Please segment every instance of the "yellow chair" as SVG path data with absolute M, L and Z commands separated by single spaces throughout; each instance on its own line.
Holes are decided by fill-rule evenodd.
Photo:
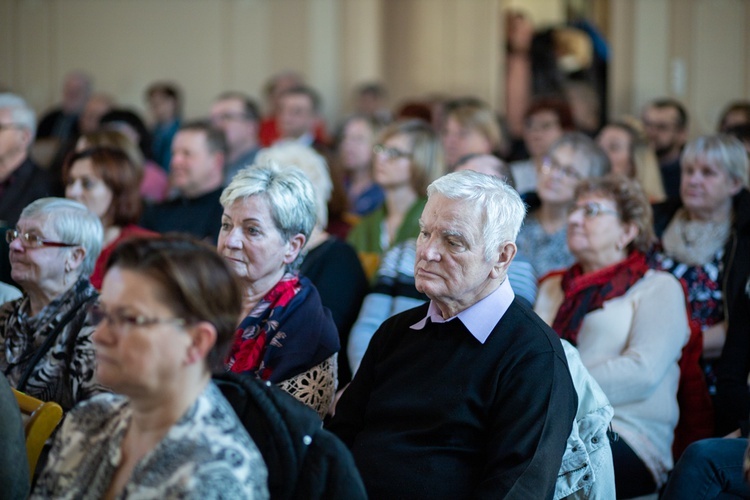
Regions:
M 59 404 L 52 402 L 45 402 L 13 389 L 19 407 L 24 418 L 24 427 L 26 439 L 26 447 L 29 466 L 30 476 L 33 477 L 37 462 L 45 443 L 63 418 L 63 411 Z

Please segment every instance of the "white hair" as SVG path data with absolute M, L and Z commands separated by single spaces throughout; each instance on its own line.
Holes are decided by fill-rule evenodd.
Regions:
M 503 243 L 515 241 L 526 213 L 526 208 L 517 191 L 499 178 L 467 170 L 447 174 L 439 178 L 430 184 L 427 190 L 428 197 L 438 194 L 452 200 L 456 200 L 470 203 L 478 207 L 481 214 L 481 227 L 484 240 L 485 259 L 489 260 L 494 252 L 498 251 Z
M 744 185 L 748 185 L 748 157 L 743 145 L 736 137 L 722 134 L 707 136 L 701 136 L 691 141 L 685 146 L 681 158 L 681 165 L 692 164 L 702 160 L 723 169 L 732 179 L 738 180 Z
M 255 161 L 256 165 L 262 165 L 273 163 L 282 168 L 295 167 L 299 169 L 305 174 L 312 184 L 315 194 L 317 222 L 322 229 L 328 225 L 328 203 L 330 199 L 333 187 L 330 172 L 325 159 L 312 148 L 291 141 L 287 141 L 262 150 L 258 154 Z
M 85 257 L 80 269 L 80 276 L 88 277 L 92 272 L 103 245 L 103 228 L 99 218 L 85 206 L 78 202 L 63 198 L 48 197 L 39 199 L 26 206 L 19 217 L 29 219 L 39 217 L 46 217 L 62 242 L 77 245 L 83 247 L 85 251 Z
M 36 116 L 34 112 L 23 98 L 17 95 L 10 93 L 0 93 L 0 109 L 2 109 L 10 111 L 13 123 L 29 131 L 32 138 L 36 135 Z

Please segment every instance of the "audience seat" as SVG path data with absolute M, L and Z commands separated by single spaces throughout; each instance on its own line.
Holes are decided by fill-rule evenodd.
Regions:
M 19 407 L 24 418 L 24 427 L 26 438 L 26 446 L 30 475 L 33 476 L 39 457 L 46 442 L 59 424 L 63 416 L 63 411 L 59 404 L 52 402 L 45 402 L 13 389 Z

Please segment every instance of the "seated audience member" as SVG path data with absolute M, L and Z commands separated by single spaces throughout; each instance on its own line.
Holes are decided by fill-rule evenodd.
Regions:
M 36 134 L 36 138 L 55 138 L 62 144 L 69 140 L 74 139 L 79 134 L 78 125 L 79 116 L 92 92 L 93 82 L 90 76 L 81 71 L 72 71 L 65 76 L 62 89 L 62 100 L 60 105 L 47 112 L 41 119 Z
M 0 93 L 0 133 L 2 137 L 0 144 L 0 231 L 15 227 L 17 221 L 23 208 L 33 201 L 41 197 L 54 195 L 54 181 L 29 157 L 29 149 L 33 141 L 36 128 L 35 113 L 22 97 L 8 93 Z M 0 282 L 11 282 L 11 272 L 8 257 L 8 247 L 3 238 L 0 247 Z
M 574 130 L 573 116 L 570 107 L 565 101 L 554 98 L 539 98 L 531 103 L 524 116 L 523 142 L 529 157 L 528 159 L 511 162 L 510 167 L 516 181 L 518 192 L 523 196 L 536 190 L 538 185 L 537 177 L 544 160 L 550 153 L 550 147 L 566 133 Z
M 731 128 L 739 126 L 750 125 L 750 101 L 744 100 L 740 100 L 738 101 L 730 102 L 723 111 L 720 118 L 719 123 L 717 128 L 719 133 L 728 133 Z
M 577 400 L 562 345 L 553 332 L 525 306 L 515 301 L 505 276 L 516 251 L 514 240 L 523 220 L 524 206 L 517 192 L 498 179 L 473 172 L 455 172 L 436 180 L 429 186 L 427 203 L 421 216 L 415 268 L 415 287 L 429 297 L 431 302 L 388 319 L 376 333 L 351 384 L 342 395 L 329 426 L 350 448 L 371 498 L 551 498 L 576 411 Z
M 519 252 L 527 258 L 534 268 L 536 275 L 541 279 L 551 271 L 567 267 L 573 264 L 574 260 L 568 249 L 566 241 L 566 232 L 568 225 L 568 212 L 574 202 L 574 190 L 580 180 L 603 176 L 610 171 L 609 161 L 605 153 L 587 136 L 577 132 L 565 134 L 551 148 L 539 171 L 536 189 L 540 204 L 531 207 L 517 241 Z
M 655 267 L 671 273 L 683 282 L 687 292 L 692 318 L 702 329 L 704 369 L 711 392 L 715 392 L 715 375 L 711 364 L 720 356 L 726 335 L 726 321 L 728 317 L 724 308 L 724 298 L 736 294 L 742 289 L 750 271 L 750 261 L 739 249 L 750 251 L 750 234 L 746 230 L 750 217 L 750 195 L 744 187 L 748 177 L 748 158 L 741 143 L 735 138 L 724 135 L 698 137 L 687 144 L 682 154 L 681 165 L 682 170 L 680 192 L 681 202 L 666 203 L 655 207 L 657 234 L 661 234 L 662 250 L 656 254 Z
M 351 212 L 358 216 L 363 216 L 372 212 L 381 206 L 384 201 L 383 189 L 373 180 L 373 148 L 379 128 L 371 119 L 361 115 L 354 115 L 344 122 L 338 145 L 336 160 L 341 170 Z
M 227 152 L 224 168 L 224 185 L 228 185 L 231 180 L 239 170 L 255 163 L 255 158 L 260 148 L 258 140 L 259 121 L 260 117 L 257 105 L 253 99 L 240 92 L 225 92 L 217 97 L 211 107 L 210 114 L 212 124 L 218 129 L 223 131 L 227 144 Z
M 141 151 L 137 144 L 132 141 L 129 137 L 120 131 L 104 128 L 96 131 L 81 135 L 76 142 L 75 148 L 66 156 L 65 161 L 67 162 L 70 156 L 76 153 L 80 153 L 88 149 L 95 148 L 106 147 L 118 149 L 124 152 L 132 164 L 141 172 L 139 175 L 141 179 L 138 189 L 138 198 L 142 201 L 153 202 L 157 201 L 143 194 L 150 192 L 152 188 L 148 184 L 149 180 L 146 178 L 145 165 Z M 166 186 L 161 187 L 162 196 L 166 195 Z M 60 173 L 62 179 L 65 164 L 63 163 Z
M 151 141 L 151 154 L 154 159 L 164 170 L 168 170 L 171 160 L 171 149 L 172 141 L 180 126 L 182 118 L 182 98 L 180 90 L 175 84 L 168 82 L 155 82 L 146 89 L 146 99 L 153 121 L 153 126 L 150 133 Z
M 296 168 L 279 169 L 274 166 L 253 166 L 240 171 L 221 195 L 221 204 L 224 209 L 218 243 L 218 250 L 239 277 L 242 285 L 242 319 L 236 331 L 226 365 L 227 370 L 238 373 L 249 373 L 279 386 L 324 416 L 329 407 L 336 389 L 336 355 L 340 347 L 338 335 L 329 310 L 325 308 L 315 287 L 307 278 L 296 273 L 304 248 L 316 223 L 315 195 L 310 181 Z
M 277 141 L 292 141 L 311 147 L 323 155 L 328 153 L 328 145 L 316 136 L 316 128 L 320 122 L 321 102 L 319 94 L 313 89 L 305 85 L 297 85 L 283 91 L 279 96 L 279 107 L 277 118 L 279 137 Z
M 94 132 L 99 129 L 101 118 L 111 111 L 115 106 L 115 101 L 113 97 L 108 94 L 100 93 L 96 93 L 91 95 L 87 101 L 79 118 L 79 123 L 80 135 L 75 138 L 77 140 L 80 136 Z
M 535 275 L 533 267 L 519 250 L 508 270 L 508 278 L 516 296 L 527 301 L 527 305 L 532 307 L 536 298 L 538 276 Z M 469 155 L 460 159 L 454 167 L 454 171 L 469 170 L 502 178 L 510 186 L 515 188 L 514 178 L 507 164 L 493 155 L 486 154 L 482 155 Z
M 747 438 L 715 438 L 698 441 L 689 446 L 675 466 L 660 498 L 664 500 L 682 500 L 692 498 L 720 498 L 724 499 L 737 498 L 750 498 L 750 451 Z
M 139 115 L 132 111 L 124 109 L 116 109 L 105 114 L 101 119 L 100 128 L 104 130 L 114 130 L 125 134 L 133 144 L 137 145 L 141 155 L 143 167 L 143 179 L 141 185 L 141 195 L 145 201 L 158 203 L 165 199 L 168 189 L 168 178 L 164 170 L 152 159 L 150 135 Z
M 0 450 L 0 485 L 4 498 L 15 499 L 26 499 L 29 492 L 29 468 L 26 456 L 25 436 L 21 413 L 14 395 L 4 374 L 0 373 L 0 442 L 2 442 L 2 450 Z
M 276 164 L 279 168 L 296 167 L 303 172 L 311 183 L 315 194 L 316 223 L 301 253 L 302 259 L 299 269 L 300 274 L 308 278 L 318 291 L 323 306 L 329 309 L 339 334 L 341 349 L 338 358 L 338 382 L 341 387 L 351 380 L 351 373 L 346 352 L 349 334 L 369 286 L 356 252 L 351 245 L 325 231 L 328 221 L 328 202 L 332 189 L 332 182 L 324 158 L 309 147 L 293 143 L 283 143 L 261 151 L 258 156 L 258 165 Z
M 631 121 L 613 121 L 604 126 L 597 136 L 597 142 L 607 155 L 610 161 L 613 173 L 637 179 L 644 190 L 650 203 L 659 203 L 666 200 L 657 158 L 655 154 L 646 141 L 645 137 Z
M 9 243 L 12 277 L 24 291 L 23 297 L 0 306 L 0 369 L 6 375 L 11 386 L 40 400 L 57 402 L 66 411 L 101 389 L 94 381 L 95 358 L 91 337 L 93 329 L 86 312 L 87 306 L 95 302 L 98 294 L 88 279 L 102 246 L 102 227 L 98 217 L 81 204 L 70 200 L 55 198 L 42 198 L 25 207 L 16 226 L 6 232 L 6 239 Z
M 748 389 L 748 377 L 750 373 L 750 337 L 747 333 L 750 322 L 750 277 L 747 277 L 744 289 L 726 296 L 730 320 L 727 326 L 727 336 L 721 357 L 716 367 L 717 379 L 717 392 L 715 401 L 717 435 L 724 435 L 737 429 L 742 429 L 742 435 L 746 437 L 750 428 L 748 417 L 750 410 L 750 393 Z
M 93 336 L 97 357 L 96 377 L 117 393 L 100 395 L 76 407 L 65 420 L 56 437 L 46 466 L 36 485 L 31 498 L 268 498 L 266 467 L 258 449 L 211 378 L 211 368 L 220 363 L 231 340 L 241 304 L 239 284 L 221 258 L 209 247 L 180 235 L 162 238 L 137 238 L 119 245 L 108 262 L 100 302 L 90 312 L 98 324 Z
M 645 134 L 650 145 L 656 153 L 659 163 L 663 186 L 668 200 L 678 200 L 680 196 L 680 156 L 688 136 L 688 113 L 682 104 L 676 100 L 667 98 L 654 100 L 643 109 L 642 118 Z
M 348 240 L 358 252 L 368 278 L 372 278 L 378 267 L 381 255 L 393 245 L 411 238 L 416 238 L 419 232 L 418 221 L 426 202 L 426 189 L 428 184 L 443 173 L 444 168 L 442 147 L 438 137 L 430 125 L 419 119 L 395 123 L 385 129 L 379 138 L 379 143 L 374 148 L 374 180 L 385 192 L 385 201 L 381 208 L 362 218 L 349 235 Z
M 615 411 L 611 427 L 620 437 L 612 442 L 617 496 L 627 498 L 653 493 L 663 485 L 672 466 L 672 441 L 679 414 L 676 396 L 680 377 L 679 363 L 682 348 L 688 340 L 689 330 L 685 299 L 680 283 L 670 274 L 649 269 L 645 254 L 654 242 L 650 205 L 638 183 L 622 176 L 612 175 L 606 177 L 584 180 L 577 188 L 568 219 L 567 242 L 577 263 L 563 272 L 552 275 L 541 283 L 535 310 L 561 337 L 577 347 L 584 365 L 604 391 Z
M 393 120 L 393 116 L 387 105 L 386 101 L 388 92 L 384 85 L 378 82 L 368 82 L 360 85 L 356 88 L 354 108 L 357 115 L 366 117 L 379 126 L 384 126 L 388 124 Z
M 132 162 L 126 153 L 119 149 L 108 147 L 97 147 L 84 150 L 71 156 L 63 169 L 63 179 L 66 186 L 66 197 L 83 204 L 100 219 L 104 230 L 103 248 L 95 264 L 90 280 L 96 289 L 101 289 L 105 265 L 114 248 L 125 239 L 136 235 L 155 234 L 136 225 L 141 213 L 142 205 L 138 189 L 143 171 Z
M 470 154 L 491 154 L 499 149 L 502 137 L 497 118 L 491 108 L 485 103 L 478 99 L 472 98 L 465 98 L 447 102 L 441 138 L 444 150 L 446 167 L 449 171 L 453 170 L 457 162 L 463 157 Z
M 191 122 L 182 126 L 174 138 L 172 149 L 172 161 L 169 174 L 170 185 L 174 193 L 172 198 L 162 203 L 146 206 L 140 223 L 144 228 L 161 233 L 170 232 L 184 232 L 206 241 L 215 242 L 218 236 L 221 219 L 222 210 L 219 200 L 222 190 L 224 161 L 226 149 L 226 145 L 223 133 L 206 122 Z

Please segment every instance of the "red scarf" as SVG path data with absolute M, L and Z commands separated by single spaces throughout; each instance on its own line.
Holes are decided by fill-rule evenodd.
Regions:
M 576 345 L 579 331 L 584 318 L 589 312 L 600 309 L 605 301 L 624 295 L 631 286 L 641 279 L 649 268 L 647 264 L 645 254 L 639 251 L 633 251 L 626 259 L 618 263 L 595 272 L 584 274 L 580 264 L 575 264 L 564 272 L 561 285 L 564 293 L 564 300 L 558 311 L 552 326 L 560 337 Z

